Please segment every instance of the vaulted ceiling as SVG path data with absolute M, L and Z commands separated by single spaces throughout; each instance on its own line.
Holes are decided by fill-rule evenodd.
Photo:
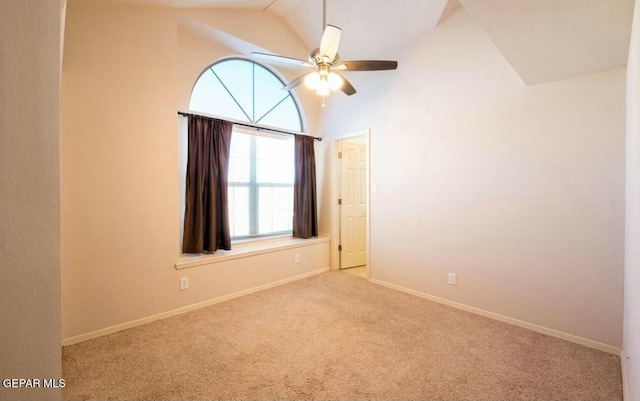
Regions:
M 628 0 L 460 0 L 466 9 L 482 27 L 489 37 L 520 76 L 526 84 L 536 84 L 605 70 L 626 65 L 630 38 L 634 1 Z
M 531 85 L 558 80 L 619 67 L 626 65 L 632 19 L 634 0 L 398 0 L 327 0 L 327 23 L 339 26 L 343 31 L 340 52 L 343 58 L 354 59 L 375 58 L 387 50 L 430 32 L 457 7 L 463 7 L 473 17 L 527 85 Z M 179 8 L 204 7 L 247 9 L 268 13 L 284 21 L 310 50 L 318 46 L 322 29 L 322 0 L 120 0 L 121 2 L 153 4 Z

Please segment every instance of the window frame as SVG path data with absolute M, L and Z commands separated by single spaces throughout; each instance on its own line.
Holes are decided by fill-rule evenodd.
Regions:
M 289 90 L 289 95 L 284 98 L 279 104 L 285 99 L 290 96 L 296 109 L 298 115 L 300 126 L 300 131 L 293 130 L 285 128 L 266 125 L 244 120 L 239 120 L 228 117 L 189 109 L 193 112 L 204 115 L 229 121 L 237 125 L 253 128 L 258 130 L 262 129 L 277 132 L 292 134 L 307 134 L 307 128 L 306 117 L 299 98 L 295 91 Z M 224 57 L 217 60 L 207 66 L 199 73 L 192 86 L 189 96 L 189 103 L 190 105 L 194 90 L 201 77 L 216 65 L 222 63 L 236 60 L 248 62 L 258 66 L 269 72 L 281 83 L 283 87 L 286 86 L 287 79 L 278 71 L 272 67 L 256 61 L 250 58 L 234 55 L 235 56 Z M 253 74 L 254 79 L 252 87 L 255 95 L 255 71 Z M 274 106 L 270 111 L 260 118 L 260 121 L 276 107 Z M 248 117 L 244 111 L 242 112 Z
M 266 137 L 285 134 L 277 134 L 261 135 L 260 130 L 235 126 L 232 135 L 232 145 L 235 132 L 250 136 L 250 167 L 249 182 L 238 182 L 228 181 L 228 192 L 231 193 L 231 188 L 248 188 L 249 192 L 249 234 L 245 235 L 231 236 L 232 242 L 239 242 L 253 240 L 266 239 L 281 236 L 291 236 L 293 232 L 291 220 L 291 229 L 288 230 L 276 231 L 264 234 L 259 233 L 260 216 L 259 211 L 260 200 L 259 193 L 259 188 L 291 188 L 292 195 L 291 204 L 292 208 L 291 213 L 293 214 L 293 193 L 294 182 L 288 183 L 260 183 L 257 179 L 257 153 L 256 146 L 257 138 L 261 136 Z M 292 145 L 291 153 L 296 153 Z M 285 140 L 293 142 L 293 138 Z M 291 165 L 292 169 L 295 170 L 295 165 Z M 233 217 L 229 215 L 230 221 Z M 291 219 L 293 220 L 293 215 L 291 215 Z

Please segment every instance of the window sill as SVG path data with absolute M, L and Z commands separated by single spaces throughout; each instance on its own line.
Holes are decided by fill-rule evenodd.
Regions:
M 331 238 L 325 234 L 320 234 L 319 236 L 308 239 L 302 239 L 290 237 L 285 237 L 276 239 L 245 242 L 238 244 L 234 244 L 233 249 L 228 251 L 220 250 L 213 254 L 209 254 L 188 256 L 183 255 L 175 265 L 176 270 L 185 269 L 243 258 L 289 249 L 329 242 Z

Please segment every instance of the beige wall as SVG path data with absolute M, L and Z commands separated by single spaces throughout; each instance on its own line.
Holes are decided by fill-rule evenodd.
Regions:
M 291 250 L 177 271 L 174 267 L 179 258 L 179 235 L 178 110 L 186 110 L 192 85 L 200 72 L 217 59 L 238 53 L 206 35 L 200 36 L 182 30 L 183 11 L 158 7 L 125 5 L 116 3 L 86 3 L 71 1 L 68 6 L 62 89 L 62 229 L 63 339 L 85 338 L 88 333 L 104 330 L 275 282 L 328 267 L 328 244 L 319 244 L 304 250 Z M 311 133 L 315 132 L 318 118 L 312 105 L 304 104 Z M 244 18 L 255 21 L 256 14 L 230 13 L 227 18 L 236 18 L 238 30 L 245 26 Z M 190 276 L 190 290 L 179 291 L 179 277 Z M 265 19 L 260 26 L 281 28 L 277 19 Z M 302 253 L 302 263 L 294 265 L 294 253 Z M 302 47 L 298 42 L 291 42 L 291 48 Z M 206 13 L 203 9 L 198 15 L 206 19 Z M 238 35 L 252 33 L 244 29 Z
M 634 20 L 628 65 L 627 86 L 627 136 L 626 219 L 625 289 L 624 306 L 624 342 L 622 358 L 625 369 L 625 399 L 634 400 L 640 399 L 640 6 L 636 4 L 634 14 Z
M 20 378 L 61 379 L 60 329 L 60 185 L 59 164 L 60 125 L 59 114 L 60 76 L 60 37 L 61 25 L 60 2 L 29 0 L 4 0 L 0 17 L 0 69 L 2 80 L 0 87 L 0 264 L 2 273 L 0 283 L 0 373 L 0 379 Z M 11 389 L 0 385 L 0 400 L 60 400 L 60 389 Z
M 371 128 L 372 183 L 378 187 L 371 200 L 371 278 L 619 348 L 622 342 L 622 294 L 623 286 L 625 69 L 619 69 L 564 81 L 529 87 L 525 86 L 471 17 L 461 8 L 433 32 L 384 57 L 398 57 L 399 70 L 391 73 L 355 73 L 348 75 L 359 92 L 351 98 L 335 97 L 327 108 L 323 131 L 326 136 L 338 136 Z M 458 286 L 447 286 L 447 272 L 457 272 Z

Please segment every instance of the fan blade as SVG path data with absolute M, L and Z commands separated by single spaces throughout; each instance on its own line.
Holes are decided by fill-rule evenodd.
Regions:
M 270 63 L 275 63 L 289 65 L 296 65 L 302 67 L 315 67 L 314 65 L 306 61 L 294 58 L 287 57 L 271 54 L 262 53 L 256 52 L 252 52 L 251 55 L 257 57 L 261 58 Z
M 283 91 L 289 91 L 293 89 L 303 83 L 305 78 L 312 73 L 308 73 L 299 77 L 292 81 L 282 88 Z
M 339 45 L 341 36 L 341 29 L 332 25 L 327 25 L 322 35 L 319 53 L 319 56 L 324 59 L 326 57 L 329 63 L 335 60 Z
M 396 70 L 398 65 L 397 61 L 371 60 L 355 60 L 353 61 L 343 61 L 338 65 L 333 67 L 333 68 L 344 71 L 365 71 L 388 70 Z
M 356 91 L 352 84 L 341 75 L 342 78 L 344 82 L 343 83 L 340 89 L 343 92 L 347 95 L 350 96 L 356 93 Z

